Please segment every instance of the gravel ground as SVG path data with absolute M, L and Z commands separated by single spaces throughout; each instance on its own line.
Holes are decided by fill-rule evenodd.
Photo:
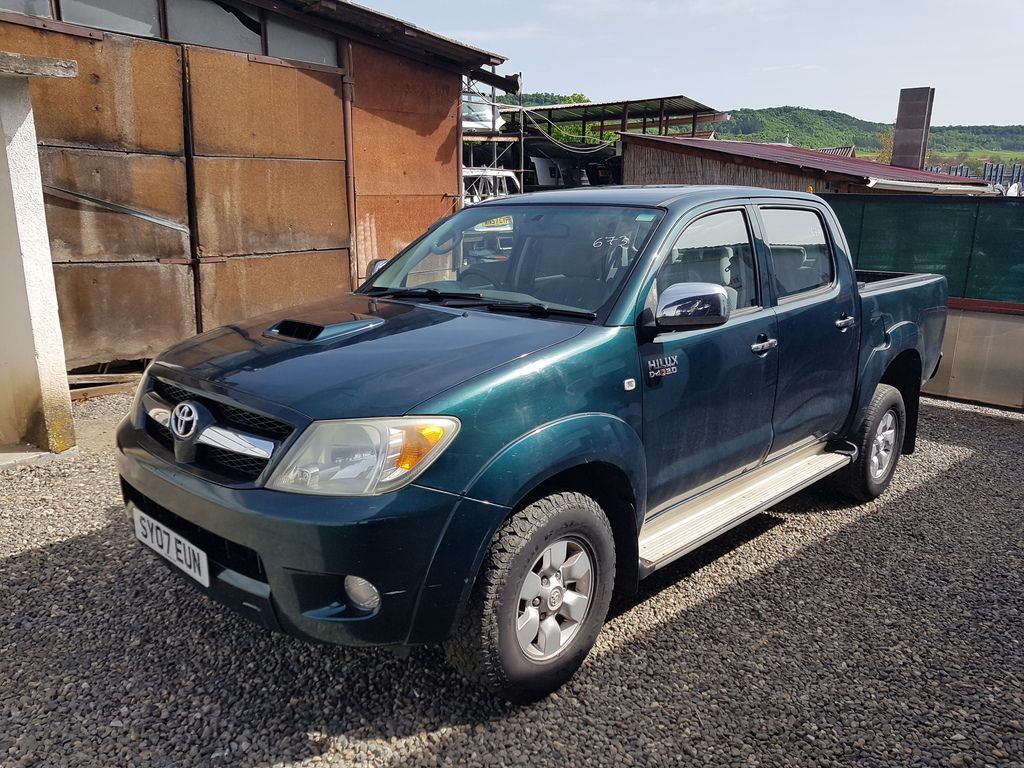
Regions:
M 420 649 L 404 660 L 385 652 L 316 647 L 265 633 L 197 595 L 133 542 L 121 510 L 111 448 L 112 427 L 130 400 L 120 396 L 91 401 L 78 409 L 82 450 L 70 460 L 0 472 L 0 765 L 231 765 L 638 765 L 1024 765 L 1024 476 L 1024 414 L 926 400 L 918 454 L 904 458 L 891 490 L 875 503 L 849 507 L 820 488 L 806 491 L 645 582 L 640 597 L 618 607 L 580 674 L 557 695 L 524 709 L 489 701 L 449 672 L 436 649 Z

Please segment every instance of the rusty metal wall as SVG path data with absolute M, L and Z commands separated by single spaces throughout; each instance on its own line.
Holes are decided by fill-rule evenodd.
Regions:
M 260 57 L 186 46 L 190 110 L 202 326 L 206 328 L 342 293 L 350 288 L 341 75 L 278 63 Z
M 364 277 L 369 260 L 391 257 L 437 219 L 454 211 L 459 189 L 460 159 L 458 128 L 462 78 L 456 75 L 367 46 L 355 44 L 353 48 L 352 73 L 354 84 L 353 118 L 354 164 L 356 179 L 356 244 L 360 277 Z
M 0 21 L 0 50 L 77 60 L 78 78 L 31 81 L 43 184 L 64 192 L 47 191 L 45 201 L 67 362 L 70 368 L 113 360 L 149 357 L 195 330 L 191 272 L 186 264 L 159 264 L 160 259 L 186 260 L 189 256 L 189 235 L 181 230 L 188 218 L 183 147 L 180 47 L 174 45 L 88 31 L 72 34 Z M 109 210 L 77 198 L 75 193 L 118 204 L 177 226 L 161 226 L 141 217 Z
M 261 57 L 135 38 L 56 23 L 15 23 L 9 14 L 0 20 L 0 50 L 77 60 L 80 76 L 71 80 L 41 80 L 32 82 L 46 207 L 68 365 L 73 368 L 120 359 L 147 358 L 196 331 L 198 318 L 207 327 L 337 294 L 352 288 L 341 73 Z M 360 275 L 371 258 L 393 255 L 436 219 L 454 210 L 459 188 L 459 119 L 461 80 L 458 75 L 356 43 L 352 59 L 355 90 L 353 121 Z

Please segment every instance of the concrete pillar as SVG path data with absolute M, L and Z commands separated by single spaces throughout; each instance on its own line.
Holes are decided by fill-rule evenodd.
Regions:
M 76 62 L 0 52 L 0 125 L 6 145 L 0 156 L 0 445 L 27 442 L 59 454 L 75 445 L 74 428 L 43 200 L 37 144 L 29 87 L 29 77 L 76 77 Z

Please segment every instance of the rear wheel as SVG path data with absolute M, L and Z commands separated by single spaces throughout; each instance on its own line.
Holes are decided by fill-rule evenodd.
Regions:
M 888 488 L 900 457 L 906 422 L 905 408 L 901 392 L 892 386 L 879 383 L 871 401 L 863 413 L 860 426 L 853 440 L 859 450 L 857 460 L 836 474 L 837 484 L 842 491 L 860 501 L 866 501 L 876 498 Z
M 595 501 L 580 493 L 560 493 L 545 497 L 514 514 L 494 537 L 465 615 L 445 647 L 448 660 L 467 678 L 505 699 L 520 702 L 534 701 L 557 689 L 574 674 L 592 647 L 607 614 L 614 581 L 614 543 L 609 521 Z

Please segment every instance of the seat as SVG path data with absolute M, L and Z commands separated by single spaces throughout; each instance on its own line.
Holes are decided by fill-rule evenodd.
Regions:
M 795 246 L 778 246 L 772 245 L 771 249 L 776 285 L 780 296 L 786 296 L 798 293 L 814 285 L 817 276 L 812 270 L 805 268 L 806 252 L 803 247 Z
M 709 248 L 675 249 L 670 260 L 663 265 L 658 275 L 657 284 L 659 291 L 675 283 L 687 283 L 702 282 L 723 286 L 728 294 L 731 309 L 735 310 L 737 306 L 738 292 L 731 284 L 732 280 L 730 271 L 733 260 L 733 250 L 728 247 L 713 247 Z

